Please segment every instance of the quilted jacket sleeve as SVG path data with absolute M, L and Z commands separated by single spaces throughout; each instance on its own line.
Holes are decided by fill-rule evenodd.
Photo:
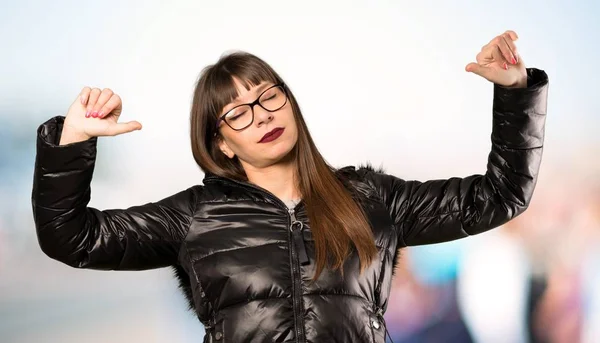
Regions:
M 528 68 L 528 88 L 513 89 L 494 85 L 493 110 L 493 124 L 491 138 L 491 151 L 488 156 L 487 169 L 483 175 L 474 175 L 421 182 L 412 180 L 406 181 L 394 176 L 365 169 L 360 170 L 368 182 L 372 184 L 385 203 L 398 231 L 399 247 L 444 242 L 480 233 L 499 226 L 525 211 L 528 206 L 534 190 L 542 158 L 547 101 L 548 78 L 545 72 L 538 69 Z
M 195 186 L 156 202 L 123 209 L 100 210 L 87 206 L 90 200 L 90 185 L 95 164 L 97 138 L 60 146 L 59 143 L 64 117 L 57 116 L 42 124 L 37 130 L 37 151 L 35 163 L 32 197 L 32 206 L 38 241 L 43 252 L 50 257 L 73 267 L 112 270 L 141 270 L 172 265 L 177 262 L 178 250 L 191 222 L 195 204 Z

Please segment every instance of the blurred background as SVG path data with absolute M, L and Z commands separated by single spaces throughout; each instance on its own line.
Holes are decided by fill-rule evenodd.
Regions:
M 529 211 L 504 226 L 482 235 L 449 243 L 405 249 L 397 274 L 386 317 L 394 342 L 600 342 L 600 200 L 598 50 L 600 3 L 593 1 L 450 1 L 305 1 L 296 3 L 276 1 L 22 1 L 0 2 L 0 343 L 54 342 L 201 342 L 204 329 L 187 307 L 168 268 L 142 272 L 109 272 L 72 269 L 46 257 L 37 246 L 30 203 L 37 127 L 52 116 L 63 115 L 84 86 L 111 88 L 124 99 L 123 120 L 140 120 L 143 130 L 112 138 L 101 138 L 90 206 L 104 209 L 125 207 L 159 199 L 203 180 L 190 152 L 188 117 L 194 83 L 203 66 L 214 63 L 223 52 L 247 50 L 270 62 L 294 91 L 318 146 L 330 163 L 337 167 L 368 162 L 402 178 L 423 180 L 484 173 L 490 148 L 492 84 L 463 69 L 492 38 L 510 28 L 519 34 L 518 47 L 526 66 L 547 70 L 550 80 L 545 149 L 538 185 Z

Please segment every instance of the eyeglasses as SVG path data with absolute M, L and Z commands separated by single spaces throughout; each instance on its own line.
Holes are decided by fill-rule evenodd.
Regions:
M 236 106 L 218 118 L 216 126 L 217 131 L 222 120 L 223 121 L 234 130 L 239 131 L 243 130 L 251 125 L 254 120 L 254 106 L 258 105 L 267 111 L 272 112 L 279 110 L 286 104 L 288 99 L 284 82 L 273 85 L 262 92 L 256 100 L 251 103 L 243 104 Z

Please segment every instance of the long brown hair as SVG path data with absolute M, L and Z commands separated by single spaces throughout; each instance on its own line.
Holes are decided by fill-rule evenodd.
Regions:
M 334 270 L 339 269 L 343 272 L 342 265 L 354 246 L 359 257 L 361 274 L 373 260 L 377 253 L 371 228 L 362 209 L 346 187 L 336 176 L 333 168 L 328 165 L 316 147 L 301 113 L 298 103 L 290 89 L 285 87 L 292 108 L 298 130 L 298 140 L 291 153 L 295 161 L 297 186 L 302 194 L 315 242 L 316 260 L 316 271 L 312 281 L 317 279 L 324 268 L 328 265 Z M 239 79 L 247 89 L 264 81 L 275 83 L 283 82 L 281 77 L 263 60 L 249 53 L 239 51 L 222 56 L 215 64 L 205 67 L 200 74 L 194 93 L 191 111 L 191 142 L 194 159 L 203 171 L 224 177 L 247 182 L 247 177 L 241 164 L 237 158 L 229 159 L 219 149 L 218 143 L 219 135 L 216 129 L 217 119 L 223 108 L 237 97 L 237 91 L 233 78 Z

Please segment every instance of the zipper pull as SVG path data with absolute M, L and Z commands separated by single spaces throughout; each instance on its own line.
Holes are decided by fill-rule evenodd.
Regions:
M 378 317 L 383 325 L 385 330 L 384 339 L 387 343 L 387 338 L 389 337 L 390 342 L 394 343 L 390 333 L 388 331 L 384 316 L 383 311 L 383 309 L 378 306 L 377 305 L 375 315 L 376 313 L 376 317 Z
M 299 260 L 301 265 L 309 265 L 310 261 L 307 254 L 306 247 L 304 242 L 302 230 L 303 230 L 303 222 L 297 221 L 293 210 L 289 210 L 292 220 L 292 224 L 291 222 L 290 228 L 295 246 L 298 253 Z
M 291 229 L 294 240 L 298 253 L 299 260 L 301 265 L 308 265 L 310 261 L 309 261 L 306 250 L 302 233 L 303 226 L 301 222 L 294 222 Z

